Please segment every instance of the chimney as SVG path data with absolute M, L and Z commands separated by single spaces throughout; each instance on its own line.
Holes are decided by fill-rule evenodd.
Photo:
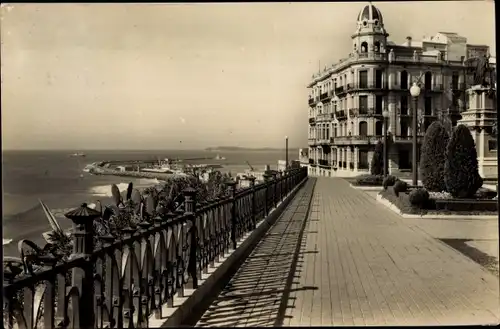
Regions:
M 412 37 L 411 36 L 407 36 L 406 38 L 407 42 L 407 46 L 410 47 L 411 47 L 412 39 Z

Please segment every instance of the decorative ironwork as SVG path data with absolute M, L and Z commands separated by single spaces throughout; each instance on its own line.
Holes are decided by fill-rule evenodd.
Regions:
M 174 295 L 183 296 L 185 287 L 197 288 L 200 277 L 232 248 L 237 247 L 244 235 L 255 228 L 257 222 L 265 218 L 278 201 L 285 199 L 297 185 L 307 177 L 307 167 L 288 171 L 273 178 L 268 174 L 264 175 L 265 182 L 257 185 L 252 179 L 250 187 L 236 190 L 234 182 L 229 184 L 229 197 L 198 203 L 195 189 L 184 189 L 184 210 L 159 215 L 139 223 L 136 227 L 123 229 L 124 237 L 119 240 L 109 235 L 97 236 L 92 224 L 102 214 L 85 206 L 65 214 L 74 222 L 73 252 L 68 260 L 58 260 L 54 255 L 40 256 L 41 248 L 29 241 L 20 241 L 20 251 L 27 246 L 39 253 L 33 257 L 22 251 L 20 259 L 10 259 L 10 281 L 4 284 L 4 328 L 64 327 L 87 328 L 146 328 L 151 316 L 162 317 L 162 306 L 174 307 Z M 19 278 L 14 275 L 20 268 L 27 270 Z M 93 241 L 102 241 L 101 247 L 94 246 Z

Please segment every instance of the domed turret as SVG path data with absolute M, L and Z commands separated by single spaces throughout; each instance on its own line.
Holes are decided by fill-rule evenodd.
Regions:
M 361 10 L 357 17 L 357 28 L 355 33 L 352 37 L 353 41 L 353 49 L 355 53 L 384 53 L 388 34 L 384 27 L 382 12 L 370 2 L 370 3 Z
M 361 10 L 358 16 L 358 22 L 361 21 L 370 21 L 374 22 L 376 20 L 380 23 L 384 24 L 383 23 L 383 18 L 381 13 L 380 10 L 370 3 L 370 4 L 366 5 L 363 10 Z

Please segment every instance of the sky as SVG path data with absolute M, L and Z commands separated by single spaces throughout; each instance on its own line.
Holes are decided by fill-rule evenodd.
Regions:
M 368 2 L 310 3 L 290 3 L 124 4 L 1 4 L 1 89 L 2 149 L 197 149 L 214 146 L 265 147 L 284 147 L 284 138 L 288 135 L 290 147 L 307 147 L 309 89 L 305 87 L 319 66 L 330 65 L 347 56 L 351 46 L 350 36 L 355 30 L 357 15 Z M 405 2 L 372 2 L 381 10 L 390 40 L 402 44 L 409 35 L 415 40 L 444 31 L 458 33 L 468 38 L 468 43 L 489 45 L 495 55 L 494 1 Z

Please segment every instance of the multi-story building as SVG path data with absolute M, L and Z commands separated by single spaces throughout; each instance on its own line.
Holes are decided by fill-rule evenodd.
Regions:
M 466 69 L 465 59 L 489 53 L 489 46 L 467 44 L 467 39 L 454 33 L 440 32 L 433 37 L 424 37 L 420 42 L 408 37 L 405 43 L 399 45 L 389 40 L 381 11 L 370 3 L 363 8 L 357 17 L 356 28 L 351 37 L 352 47 L 348 57 L 314 75 L 308 86 L 311 90 L 308 102 L 309 108 L 309 171 L 310 175 L 335 176 L 353 176 L 369 172 L 371 159 L 377 142 L 383 137 L 384 112 L 387 118 L 387 125 L 392 141 L 389 151 L 389 169 L 391 173 L 411 170 L 413 160 L 411 156 L 412 139 L 411 110 L 413 102 L 408 89 L 418 80 L 421 90 L 418 100 L 418 139 L 422 139 L 425 131 L 431 122 L 448 113 L 449 108 L 464 110 L 466 82 L 471 78 Z

